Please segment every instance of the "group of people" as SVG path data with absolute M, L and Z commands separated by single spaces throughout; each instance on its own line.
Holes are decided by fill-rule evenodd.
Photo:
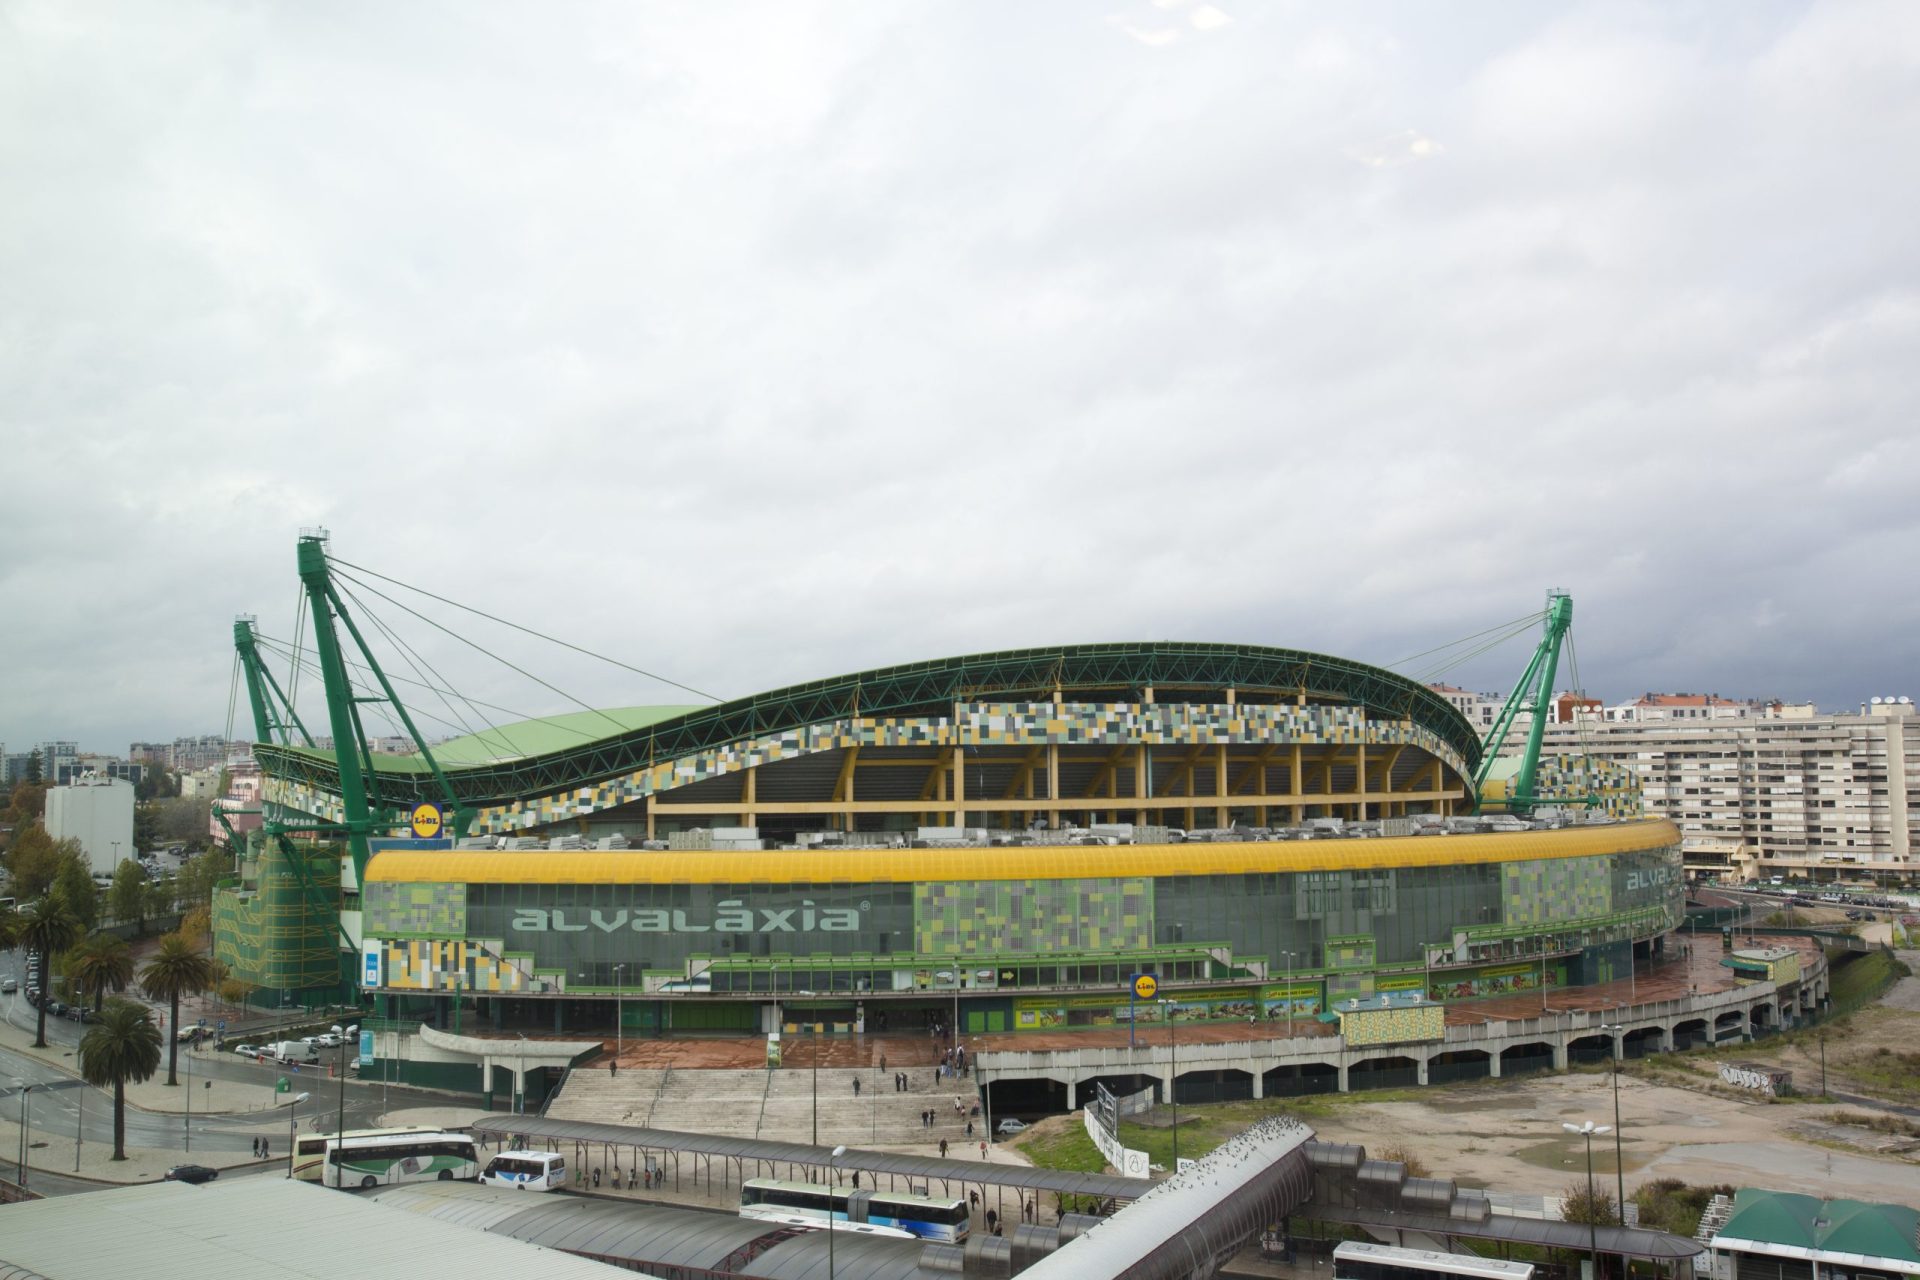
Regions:
M 254 1138 L 253 1143 L 253 1154 L 255 1158 L 263 1159 L 270 1158 L 270 1152 L 268 1140 L 263 1138 Z

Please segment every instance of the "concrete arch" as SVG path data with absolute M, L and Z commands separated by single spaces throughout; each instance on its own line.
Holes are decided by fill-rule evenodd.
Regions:
M 1467 1080 L 1491 1078 L 1493 1071 L 1493 1056 L 1489 1051 L 1476 1049 L 1452 1051 L 1435 1055 L 1429 1059 L 1427 1067 L 1428 1082 L 1436 1084 Z
M 1671 1032 L 1671 1042 L 1675 1051 L 1681 1051 L 1701 1044 L 1710 1043 L 1712 1038 L 1711 1030 L 1707 1018 L 1692 1018 L 1676 1022 Z
M 1559 1056 L 1551 1042 L 1537 1041 L 1507 1047 L 1501 1051 L 1499 1075 L 1503 1077 L 1522 1074 L 1533 1071 L 1553 1070 Z
M 1422 1064 L 1419 1059 L 1404 1054 L 1384 1057 L 1371 1058 L 1352 1064 L 1347 1070 L 1348 1088 L 1351 1092 L 1374 1088 L 1402 1087 L 1421 1084 Z
M 1340 1090 L 1340 1071 L 1334 1064 L 1327 1062 L 1307 1062 L 1276 1067 L 1264 1072 L 1261 1078 L 1264 1096 L 1271 1097 L 1304 1096 L 1325 1093 L 1334 1093 Z
M 1611 1061 L 1615 1055 L 1615 1042 L 1611 1033 L 1595 1033 L 1574 1038 L 1567 1046 L 1567 1057 L 1570 1063 L 1587 1064 Z

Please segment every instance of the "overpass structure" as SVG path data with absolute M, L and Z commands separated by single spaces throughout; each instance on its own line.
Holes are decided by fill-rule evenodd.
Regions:
M 1156 1043 L 1032 1051 L 982 1047 L 975 1058 L 982 1091 L 1002 1082 L 1048 1080 L 1065 1087 L 1067 1110 L 1076 1108 L 1093 1081 L 1158 1081 L 1166 1098 L 1178 1078 L 1186 1101 L 1196 1079 L 1211 1078 L 1215 1097 L 1274 1097 L 1493 1078 L 1725 1042 L 1742 1042 L 1793 1025 L 1819 1011 L 1828 994 L 1830 974 L 1823 954 L 1801 953 L 1801 966 L 1790 977 L 1746 983 L 1731 989 L 1595 1010 L 1543 1010 L 1536 1016 L 1447 1025 L 1433 1038 L 1356 1044 L 1341 1036 L 1315 1035 L 1200 1044 Z

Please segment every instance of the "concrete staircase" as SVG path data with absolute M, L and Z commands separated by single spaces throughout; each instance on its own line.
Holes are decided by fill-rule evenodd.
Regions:
M 552 1118 L 807 1143 L 814 1141 L 816 1073 L 809 1069 L 624 1069 L 616 1076 L 604 1071 L 574 1071 L 545 1111 Z M 954 1110 L 956 1095 L 968 1109 L 978 1100 L 971 1078 L 944 1080 L 936 1091 L 930 1067 L 910 1069 L 911 1091 L 895 1092 L 891 1072 L 824 1066 L 817 1073 L 818 1141 L 823 1145 L 925 1146 L 928 1154 L 936 1154 L 939 1140 L 947 1139 L 954 1154 L 986 1137 L 982 1120 Z M 921 1123 L 923 1110 L 935 1113 L 931 1128 Z M 851 1084 L 857 1074 L 863 1089 L 856 1097 Z M 971 1141 L 965 1131 L 969 1118 L 975 1122 Z
M 1722 1195 L 1715 1195 L 1704 1211 L 1694 1239 L 1704 1247 L 1710 1245 L 1715 1235 L 1726 1225 L 1733 1213 L 1734 1204 L 1732 1198 Z

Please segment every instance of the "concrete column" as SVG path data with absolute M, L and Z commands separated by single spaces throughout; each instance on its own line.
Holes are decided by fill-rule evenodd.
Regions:
M 1343 1062 L 1337 1066 L 1337 1084 L 1338 1092 L 1343 1093 L 1350 1092 L 1349 1071 L 1348 1065 Z
M 1358 821 L 1364 821 L 1368 819 L 1369 810 L 1365 795 L 1368 789 L 1367 774 L 1368 764 L 1365 742 L 1358 742 L 1356 746 L 1357 755 L 1356 770 L 1356 780 L 1358 797 L 1356 813 Z
M 1492 1080 L 1501 1078 L 1501 1057 L 1498 1051 L 1489 1049 L 1488 1053 L 1489 1059 L 1489 1076 Z
M 1257 1064 L 1251 1073 L 1252 1095 L 1253 1100 L 1261 1100 L 1264 1096 L 1264 1074 L 1258 1069 Z
M 1423 1087 L 1429 1084 L 1429 1057 L 1424 1055 L 1417 1059 L 1417 1083 Z
M 1567 1042 L 1564 1033 L 1552 1043 L 1553 1069 L 1560 1071 L 1567 1071 L 1569 1064 Z
M 1078 1109 L 1077 1098 L 1077 1083 L 1069 1079 L 1065 1083 L 1067 1111 L 1071 1112 Z

